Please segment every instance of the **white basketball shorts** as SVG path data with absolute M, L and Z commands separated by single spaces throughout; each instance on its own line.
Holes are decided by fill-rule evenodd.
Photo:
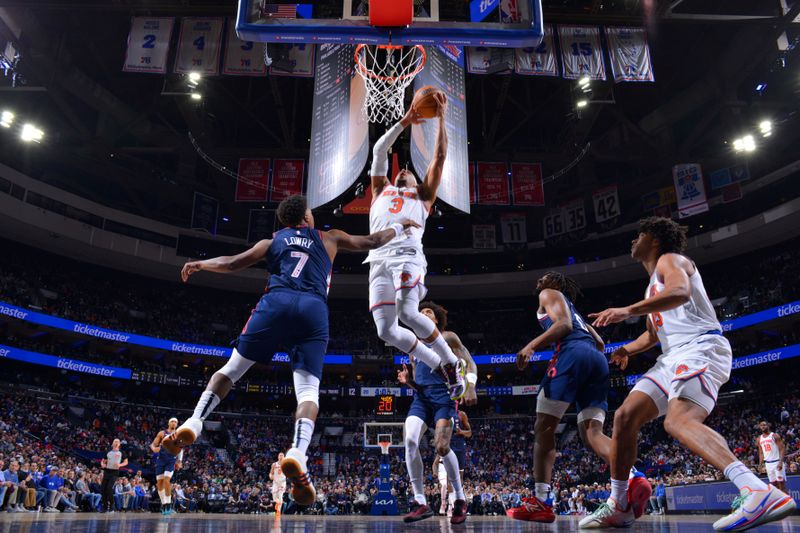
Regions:
M 666 414 L 668 402 L 674 398 L 681 398 L 692 401 L 702 407 L 710 414 L 715 406 L 719 388 L 729 380 L 732 363 L 732 352 L 728 340 L 720 334 L 705 334 L 686 344 L 676 347 L 672 351 L 661 355 L 654 366 L 637 382 L 633 389 L 647 394 L 652 398 L 659 410 L 659 417 Z
M 281 480 L 283 481 L 273 481 L 272 488 L 272 494 L 274 495 L 278 494 L 282 494 L 286 491 L 286 487 L 287 485 L 286 480 Z
M 398 256 L 371 262 L 369 278 L 369 300 L 370 310 L 382 305 L 394 305 L 398 291 L 408 289 L 416 291 L 417 300 L 421 301 L 428 292 L 425 286 L 426 264 L 424 258 Z
M 770 482 L 785 482 L 786 480 L 785 467 L 784 463 L 777 461 L 772 462 L 765 462 L 766 470 L 768 478 Z

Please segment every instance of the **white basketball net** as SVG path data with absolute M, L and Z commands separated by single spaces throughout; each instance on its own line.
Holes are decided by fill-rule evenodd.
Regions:
M 359 44 L 355 52 L 356 70 L 364 81 L 366 92 L 365 102 L 362 113 L 369 122 L 389 124 L 398 121 L 405 113 L 404 104 L 405 90 L 425 65 L 426 55 L 424 48 L 418 45 L 408 47 L 389 45 L 369 45 Z

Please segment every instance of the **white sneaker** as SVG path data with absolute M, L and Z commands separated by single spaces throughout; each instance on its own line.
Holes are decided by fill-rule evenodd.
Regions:
M 794 513 L 796 506 L 794 499 L 790 496 L 770 484 L 767 490 L 754 491 L 747 487 L 743 488 L 739 496 L 732 503 L 732 513 L 716 521 L 713 526 L 716 531 L 741 531 L 781 519 Z
M 162 440 L 161 446 L 169 453 L 173 455 L 178 455 L 182 449 L 196 442 L 202 432 L 203 426 L 203 421 L 197 418 L 189 418 L 171 435 Z
M 609 498 L 608 501 L 602 504 L 590 515 L 582 519 L 579 523 L 580 529 L 593 529 L 613 527 L 630 527 L 635 520 L 633 511 L 630 507 L 626 510 L 621 510 L 614 498 Z
M 281 469 L 284 475 L 292 481 L 292 488 L 291 493 L 293 498 L 297 504 L 305 506 L 312 505 L 316 499 L 316 492 L 314 486 L 308 473 L 307 464 L 307 457 L 297 448 L 292 448 L 286 452 L 285 457 L 281 463 Z

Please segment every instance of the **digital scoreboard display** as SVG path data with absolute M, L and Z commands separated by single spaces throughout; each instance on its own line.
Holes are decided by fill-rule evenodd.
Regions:
M 376 416 L 390 416 L 394 415 L 394 397 L 390 395 L 383 395 L 377 397 L 377 403 L 375 412 Z

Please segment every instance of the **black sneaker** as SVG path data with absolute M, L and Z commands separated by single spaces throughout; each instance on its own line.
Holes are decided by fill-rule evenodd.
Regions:
M 410 512 L 403 517 L 403 520 L 405 523 L 409 523 L 423 520 L 432 517 L 435 513 L 426 505 L 422 505 L 415 501 L 411 503 Z

